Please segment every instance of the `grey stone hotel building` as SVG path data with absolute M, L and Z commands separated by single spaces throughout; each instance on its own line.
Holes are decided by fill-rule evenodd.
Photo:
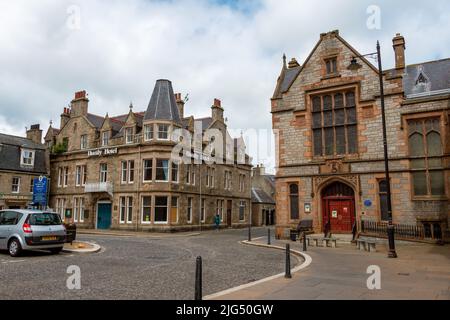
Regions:
M 57 129 L 50 127 L 44 140 L 50 149 L 51 175 L 52 180 L 50 201 L 52 208 L 68 219 L 85 228 L 170 232 L 214 227 L 214 215 L 219 214 L 223 227 L 239 228 L 248 225 L 251 209 L 251 167 L 249 157 L 244 153 L 243 161 L 237 161 L 238 151 L 242 149 L 241 139 L 230 139 L 220 100 L 214 99 L 211 117 L 199 119 L 184 114 L 185 104 L 180 94 L 174 94 L 171 81 L 158 79 L 146 112 L 135 112 L 131 104 L 128 114 L 117 116 L 100 116 L 89 113 L 88 106 L 89 101 L 86 92 L 77 92 L 69 108 L 65 108 L 61 116 L 61 126 Z M 174 134 L 179 128 L 193 134 L 195 128 L 201 126 L 202 141 L 207 129 L 216 129 L 226 138 L 226 155 L 228 160 L 222 164 L 202 162 L 178 163 L 172 159 L 172 152 L 178 141 Z M 203 140 L 202 147 L 208 146 L 208 141 Z

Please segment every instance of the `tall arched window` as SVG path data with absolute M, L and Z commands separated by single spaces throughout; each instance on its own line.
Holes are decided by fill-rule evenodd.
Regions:
M 408 121 L 409 145 L 409 151 L 411 162 L 414 196 L 440 196 L 445 195 L 445 188 L 442 156 L 443 150 L 440 129 L 440 118 L 432 118 L 430 119 L 424 119 Z
M 295 220 L 299 219 L 299 189 L 298 184 L 292 184 L 289 186 L 290 194 L 290 214 L 291 220 Z

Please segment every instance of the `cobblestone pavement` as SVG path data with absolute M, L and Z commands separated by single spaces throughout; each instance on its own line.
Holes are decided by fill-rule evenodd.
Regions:
M 247 230 L 229 230 L 217 232 L 207 232 L 194 237 L 155 239 L 136 237 L 121 237 L 90 235 L 81 235 L 78 240 L 90 241 L 101 245 L 104 249 L 98 253 L 85 255 L 65 254 L 54 256 L 44 252 L 33 252 L 19 258 L 13 259 L 5 252 L 0 252 L 0 299 L 193 299 L 194 293 L 195 257 L 202 255 L 204 272 L 203 277 L 204 285 L 203 294 L 207 295 L 236 286 L 283 272 L 284 268 L 284 255 L 281 251 L 245 246 L 237 243 L 247 237 Z M 66 283 L 68 276 L 67 267 L 75 264 L 81 268 L 81 290 L 67 290 Z M 253 233 L 255 237 L 266 233 L 266 229 L 255 229 Z
M 307 254 L 312 257 L 312 262 L 309 267 L 293 275 L 291 280 L 281 278 L 216 298 L 223 300 L 233 299 L 280 300 L 379 300 L 383 299 L 394 300 L 450 300 L 450 246 L 436 246 L 398 242 L 397 249 L 399 259 L 387 259 L 387 244 L 377 245 L 378 252 L 372 253 L 358 251 L 353 244 L 340 244 L 338 249 L 308 247 Z M 381 271 L 381 290 L 368 290 L 367 281 L 370 276 L 367 272 L 367 268 L 372 265 L 379 266 Z M 302 250 L 298 241 L 296 245 L 292 243 L 291 247 L 297 250 Z M 277 246 L 285 242 L 274 241 Z

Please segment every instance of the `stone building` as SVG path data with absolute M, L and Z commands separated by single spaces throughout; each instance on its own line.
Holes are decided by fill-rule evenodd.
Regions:
M 251 181 L 252 183 L 252 222 L 253 226 L 271 226 L 275 224 L 275 176 L 273 175 L 266 174 L 265 169 L 263 165 L 257 165 L 257 167 L 253 168 Z
M 384 166 L 379 78 L 378 69 L 358 52 L 340 36 L 338 31 L 321 34 L 319 42 L 301 66 L 294 58 L 287 65 L 285 57 L 272 100 L 273 127 L 278 137 L 277 148 L 276 200 L 277 206 L 277 235 L 283 237 L 302 220 L 313 219 L 315 232 L 322 232 L 329 220 L 332 233 L 350 233 L 355 222 L 363 220 L 381 223 L 388 220 Z M 395 68 L 383 73 L 386 98 L 387 133 L 390 164 L 394 224 L 422 226 L 435 236 L 447 232 L 450 221 L 449 121 L 450 91 L 450 59 L 407 65 L 405 59 L 405 39 L 398 33 L 393 40 L 393 48 L 395 52 Z
M 48 154 L 45 147 L 42 143 L 42 131 L 39 125 L 32 125 L 26 134 L 26 138 L 22 137 L 0 134 L 0 210 L 5 209 L 24 209 L 28 207 L 32 204 L 34 179 L 48 174 Z
M 53 181 L 51 191 L 51 203 L 54 209 L 67 219 L 71 219 L 83 228 L 154 231 L 180 231 L 213 227 L 215 214 L 220 214 L 223 228 L 247 226 L 251 207 L 251 193 L 249 157 L 244 154 L 244 161 L 237 161 L 238 149 L 243 147 L 238 140 L 230 138 L 220 100 L 215 99 L 211 117 L 200 119 L 184 115 L 185 103 L 179 94 L 174 95 L 171 81 L 157 80 L 148 108 L 145 112 L 135 112 L 131 104 L 128 114 L 117 116 L 100 116 L 89 113 L 88 108 L 89 101 L 85 91 L 76 93 L 70 108 L 65 108 L 61 116 L 61 126 L 57 130 L 50 127 L 45 139 L 51 150 L 51 176 Z M 223 164 L 202 162 L 176 163 L 171 154 L 178 141 L 175 133 L 180 129 L 193 134 L 196 128 L 201 128 L 200 135 L 202 146 L 206 146 L 207 129 L 217 129 L 226 139 L 228 161 Z M 192 152 L 189 157 L 195 157 Z

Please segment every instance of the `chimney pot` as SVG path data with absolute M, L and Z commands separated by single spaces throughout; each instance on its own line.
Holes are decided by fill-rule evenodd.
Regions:
M 214 106 L 219 107 L 221 107 L 221 100 L 218 99 L 214 99 Z
M 82 99 L 86 98 L 86 91 L 78 91 L 80 92 L 76 92 L 75 95 L 75 100 Z

